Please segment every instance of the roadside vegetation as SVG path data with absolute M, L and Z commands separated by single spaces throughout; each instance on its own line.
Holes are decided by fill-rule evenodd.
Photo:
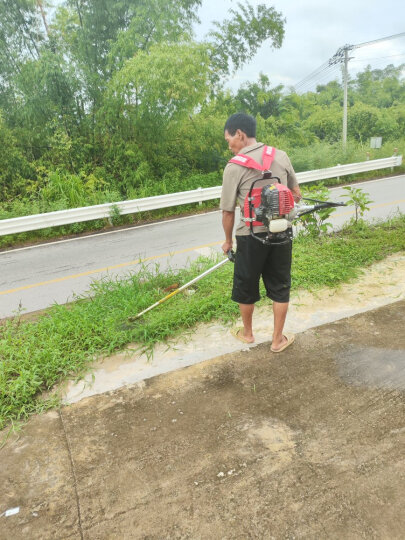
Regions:
M 257 138 L 287 151 L 297 172 L 405 153 L 405 87 L 402 66 L 373 69 L 369 66 L 349 82 L 348 143 L 346 151 L 341 144 L 343 88 L 336 80 L 300 95 L 289 89 L 271 85 L 271 75 L 263 74 L 232 92 L 225 87 L 230 77 L 253 57 L 264 41 L 275 50 L 282 46 L 286 22 L 282 13 L 267 5 L 236 4 L 225 21 L 218 21 L 204 39 L 197 41 L 193 32 L 201 0 L 80 0 L 61 0 L 50 10 L 47 2 L 17 0 L 0 2 L 0 220 L 27 215 L 220 185 L 223 167 L 230 156 L 223 138 L 224 121 L 232 113 L 243 110 L 257 117 Z M 130 317 L 164 296 L 164 289 L 174 283 L 184 283 L 215 262 L 203 259 L 180 272 L 161 272 L 158 266 L 144 267 L 120 281 L 94 282 L 90 297 L 77 298 L 70 306 L 54 306 L 35 322 L 25 321 L 21 314 L 0 324 L 0 428 L 50 407 L 59 400 L 52 392 L 58 382 L 87 373 L 94 360 L 134 342 L 149 355 L 155 344 L 190 330 L 199 322 L 218 319 L 228 324 L 238 314 L 229 296 L 232 267 L 230 263 L 197 284 L 195 295 L 180 295 L 148 314 L 130 328 L 121 326 Z M 353 188 L 346 195 L 356 209 L 356 221 L 338 234 L 328 235 L 328 211 L 303 220 L 304 233 L 295 240 L 294 289 L 332 286 L 356 277 L 364 266 L 404 248 L 405 222 L 403 215 L 377 226 L 367 226 L 361 218 L 370 202 Z M 109 220 L 100 220 L 0 238 L 0 248 L 53 237 L 146 221 L 216 206 L 217 201 L 122 217 L 113 209 Z M 369 149 L 369 138 L 383 137 L 382 149 Z
M 389 156 L 405 152 L 405 89 L 402 66 L 373 69 L 369 66 L 349 82 L 348 145 L 344 151 L 341 144 L 343 88 L 337 80 L 318 85 L 314 91 L 298 94 L 291 89 L 271 85 L 271 74 L 264 74 L 231 92 L 225 85 L 235 71 L 250 60 L 264 40 L 275 50 L 282 46 L 286 23 L 282 13 L 266 5 L 251 7 L 249 3 L 237 4 L 226 20 L 218 22 L 203 40 L 197 42 L 193 33 L 201 0 L 108 1 L 60 1 L 52 11 L 46 3 L 17 0 L 12 2 L 0 2 L 0 145 L 0 219 L 119 201 L 219 185 L 224 164 L 230 156 L 223 139 L 223 126 L 228 115 L 236 111 L 245 111 L 257 117 L 259 139 L 287 151 L 297 172 Z M 139 215 L 121 216 L 114 210 L 109 220 L 98 220 L 0 238 L 0 247 L 120 225 L 126 225 L 190 210 L 196 206 L 181 207 Z M 383 143 L 382 149 L 370 149 L 369 139 L 381 135 Z M 206 203 L 200 208 L 211 208 L 215 203 Z
M 138 313 L 167 294 L 164 289 L 176 283 L 184 284 L 214 264 L 214 260 L 201 258 L 186 269 L 179 271 L 161 271 L 158 265 L 142 267 L 123 280 L 105 280 L 93 283 L 89 297 L 81 297 L 69 305 L 55 305 L 36 321 L 24 321 L 20 314 L 0 325 L 0 429 L 13 422 L 25 419 L 30 414 L 44 410 L 55 405 L 59 398 L 51 391 L 59 382 L 86 374 L 95 360 L 123 348 L 129 343 L 136 343 L 145 354 L 151 355 L 155 344 L 191 331 L 197 323 L 215 320 L 230 324 L 238 315 L 237 305 L 229 299 L 232 276 L 232 263 L 227 264 L 195 284 L 195 294 L 180 294 L 150 312 L 128 327 L 127 318 Z M 321 287 L 332 287 L 356 278 L 366 266 L 391 254 L 405 249 L 405 216 L 399 215 L 382 224 L 370 225 L 359 219 L 338 233 L 318 236 L 315 228 L 309 227 L 295 239 L 293 269 L 293 290 L 303 289 L 315 290 Z

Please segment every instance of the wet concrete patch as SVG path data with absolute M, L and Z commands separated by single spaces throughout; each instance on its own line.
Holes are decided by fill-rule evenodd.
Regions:
M 339 354 L 336 359 L 338 366 L 339 374 L 347 383 L 359 386 L 375 387 L 382 389 L 390 389 L 405 390 L 405 349 L 393 349 L 370 347 L 361 348 L 353 346 L 347 348 L 343 354 Z

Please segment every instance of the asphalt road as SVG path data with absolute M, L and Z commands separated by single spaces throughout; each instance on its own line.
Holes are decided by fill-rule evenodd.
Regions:
M 219 251 L 223 240 L 220 212 L 211 212 L 206 214 L 177 219 L 123 230 L 119 230 L 29 247 L 0 252 L 0 318 L 9 317 L 20 311 L 27 313 L 46 308 L 55 303 L 63 304 L 72 300 L 78 295 L 87 294 L 92 281 L 101 279 L 106 276 L 123 276 L 135 270 L 141 262 L 150 265 L 181 267 L 202 254 L 207 255 L 213 250 Z M 373 201 L 366 219 L 385 219 L 397 211 L 405 212 L 405 175 L 361 183 L 361 187 Z M 331 219 L 335 227 L 339 227 L 353 215 L 353 208 L 339 208 Z M 342 188 L 333 188 L 330 199 L 339 201 L 343 192 Z

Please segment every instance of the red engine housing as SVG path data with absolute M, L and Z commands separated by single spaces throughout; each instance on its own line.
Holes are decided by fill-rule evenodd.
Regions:
M 270 214 L 275 218 L 287 215 L 294 207 L 294 199 L 291 190 L 287 187 L 280 183 L 253 188 L 246 197 L 244 203 L 244 215 L 245 223 L 249 228 L 251 222 L 250 220 L 256 216 L 256 210 L 260 207 L 266 211 L 266 214 Z M 263 222 L 256 220 L 252 222 L 252 226 L 262 226 Z
M 294 207 L 294 200 L 293 195 L 290 189 L 282 184 L 274 184 L 279 193 L 279 215 L 284 215 L 289 214 Z

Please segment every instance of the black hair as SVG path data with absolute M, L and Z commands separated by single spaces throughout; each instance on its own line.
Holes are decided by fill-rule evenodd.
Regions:
M 252 116 L 245 113 L 235 113 L 229 117 L 225 124 L 224 131 L 229 131 L 227 132 L 233 137 L 238 129 L 239 129 L 247 135 L 247 137 L 256 137 L 256 119 Z

